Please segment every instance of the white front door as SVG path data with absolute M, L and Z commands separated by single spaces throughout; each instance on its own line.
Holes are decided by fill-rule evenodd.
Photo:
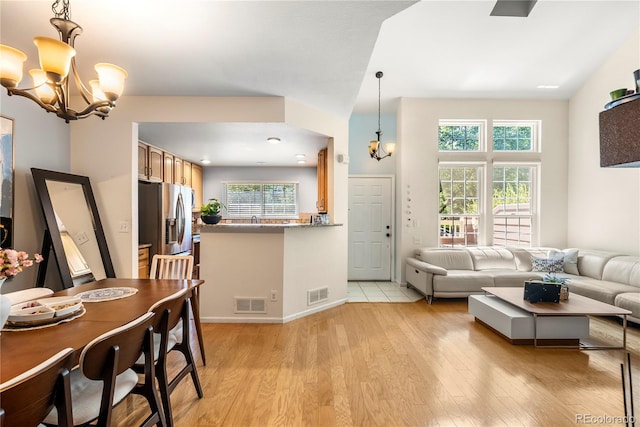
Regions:
M 391 199 L 392 177 L 349 177 L 349 184 L 348 275 L 348 280 L 391 280 L 391 268 L 392 216 Z

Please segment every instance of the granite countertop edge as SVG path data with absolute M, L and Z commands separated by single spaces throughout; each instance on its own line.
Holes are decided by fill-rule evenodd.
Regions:
M 200 233 L 232 232 L 277 232 L 282 231 L 285 229 L 305 229 L 310 228 L 317 229 L 322 228 L 342 226 L 344 224 L 302 224 L 298 223 L 284 224 L 244 224 L 220 224 L 210 225 L 208 224 L 198 225 L 197 228 Z

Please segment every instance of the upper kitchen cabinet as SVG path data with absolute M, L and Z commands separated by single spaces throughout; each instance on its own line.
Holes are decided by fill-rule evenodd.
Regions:
M 182 185 L 184 184 L 184 180 L 183 161 L 181 158 L 174 156 L 173 159 L 173 168 L 174 176 L 173 183 L 176 184 Z
M 184 160 L 182 161 L 183 175 L 183 180 L 182 184 L 189 187 L 192 187 L 192 163 L 188 161 Z
M 166 183 L 174 183 L 174 157 L 171 153 L 163 152 L 164 164 L 164 170 L 163 181 Z
M 318 155 L 317 168 L 318 196 L 316 205 L 319 213 L 326 213 L 328 210 L 327 196 L 328 192 L 327 189 L 328 185 L 327 168 L 327 154 L 328 150 L 326 148 L 319 151 Z
M 163 179 L 163 152 L 156 148 L 140 141 L 138 144 L 138 178 L 142 180 L 157 182 L 161 182 Z
M 193 163 L 191 166 L 191 186 L 194 192 L 194 206 L 193 211 L 199 212 L 203 203 L 203 169 L 200 165 Z

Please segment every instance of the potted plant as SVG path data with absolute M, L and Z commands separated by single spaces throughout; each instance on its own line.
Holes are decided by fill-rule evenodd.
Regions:
M 207 204 L 201 206 L 201 218 L 204 223 L 209 224 L 216 224 L 223 218 L 220 214 L 222 208 L 226 209 L 226 206 L 216 198 L 210 198 Z

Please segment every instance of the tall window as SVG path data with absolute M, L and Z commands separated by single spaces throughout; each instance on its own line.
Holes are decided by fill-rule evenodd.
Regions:
M 534 167 L 530 166 L 506 165 L 498 165 L 494 164 L 492 188 L 493 244 L 504 246 L 530 247 L 532 242 L 532 194 Z
M 440 192 L 439 225 L 440 223 L 439 240 L 440 246 L 478 246 L 478 234 L 480 219 L 480 211 L 479 206 L 481 182 L 481 166 L 462 166 L 441 164 L 439 168 Z
M 441 121 L 439 128 L 439 151 L 482 151 L 484 144 L 484 121 Z
M 226 183 L 226 199 L 227 213 L 229 217 L 244 218 L 248 218 L 252 216 L 263 217 L 282 218 L 297 217 L 298 213 L 297 192 L 297 183 Z
M 496 120 L 488 123 L 480 120 L 440 120 L 438 140 L 440 155 L 447 160 L 439 163 L 439 245 L 447 247 L 489 245 L 529 247 L 537 243 L 535 230 L 537 225 L 537 210 L 535 206 L 540 155 L 539 142 L 541 123 L 535 120 Z M 488 143 L 484 142 L 485 126 L 492 138 Z

